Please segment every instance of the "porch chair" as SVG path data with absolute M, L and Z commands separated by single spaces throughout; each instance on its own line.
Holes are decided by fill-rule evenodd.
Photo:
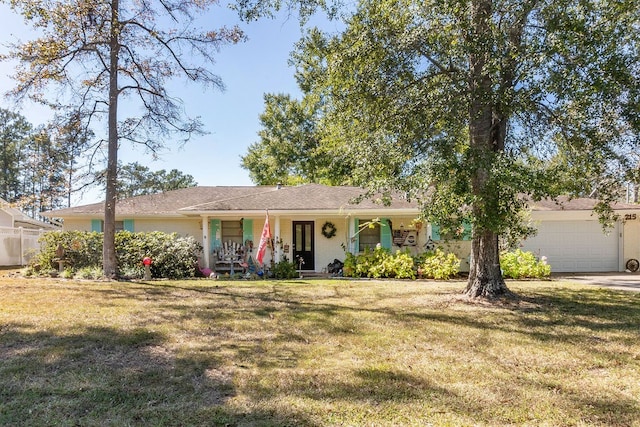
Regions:
M 230 272 L 230 274 L 234 274 L 236 270 L 241 271 L 245 268 L 243 267 L 244 261 L 244 246 L 231 240 L 229 240 L 225 242 L 224 241 L 221 247 L 217 249 L 215 259 L 216 260 L 215 265 L 216 273 L 221 270 Z

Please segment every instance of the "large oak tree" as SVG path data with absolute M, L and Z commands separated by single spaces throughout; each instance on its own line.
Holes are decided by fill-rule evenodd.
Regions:
M 14 44 L 5 59 L 17 60 L 16 86 L 12 94 L 20 98 L 26 96 L 59 110 L 69 110 L 88 127 L 93 127 L 98 134 L 100 120 L 106 126 L 107 167 L 105 197 L 103 267 L 106 277 L 117 277 L 115 245 L 115 216 L 117 197 L 118 144 L 125 141 L 141 144 L 153 151 L 178 134 L 184 138 L 201 131 L 201 122 L 183 115 L 182 101 L 167 92 L 167 85 L 173 78 L 183 78 L 215 88 L 222 88 L 222 81 L 209 70 L 214 61 L 214 55 L 222 44 L 240 42 L 244 37 L 239 28 L 201 29 L 196 20 L 200 13 L 217 4 L 217 0 L 168 0 L 158 1 L 109 0 L 103 1 L 77 0 L 12 0 L 7 2 L 32 25 L 37 36 L 33 40 Z M 120 101 L 127 98 L 127 117 L 121 117 Z M 135 115 L 136 107 L 140 107 L 141 114 Z
M 319 129 L 337 159 L 350 158 L 353 179 L 375 192 L 399 190 L 422 203 L 425 218 L 453 231 L 465 220 L 472 224 L 471 270 L 465 294 L 474 297 L 493 297 L 508 293 L 499 265 L 499 236 L 519 227 L 519 217 L 528 200 L 565 194 L 596 195 L 602 199 L 600 214 L 605 214 L 630 166 L 626 153 L 637 151 L 640 108 L 640 5 L 634 0 L 361 0 L 345 22 L 346 30 L 334 35 L 311 31 L 294 56 L 299 68 L 309 77 L 307 93 L 323 100 L 324 109 Z M 272 1 L 243 1 L 248 17 L 262 12 Z

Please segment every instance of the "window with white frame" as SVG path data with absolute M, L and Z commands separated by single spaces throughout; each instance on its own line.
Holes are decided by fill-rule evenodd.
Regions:
M 115 230 L 116 232 L 125 230 L 124 225 L 124 221 L 115 221 Z M 100 229 L 98 230 L 93 230 L 95 231 L 104 232 L 104 220 L 101 220 L 99 225 Z
M 221 234 L 222 242 L 226 242 L 230 240 L 241 245 L 243 244 L 243 233 L 242 222 L 238 220 L 233 221 L 221 221 Z

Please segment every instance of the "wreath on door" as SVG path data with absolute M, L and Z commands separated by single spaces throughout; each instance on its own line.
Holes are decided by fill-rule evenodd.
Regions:
M 321 231 L 322 235 L 328 239 L 333 238 L 336 234 L 336 228 L 334 224 L 328 221 L 324 223 L 324 224 Z

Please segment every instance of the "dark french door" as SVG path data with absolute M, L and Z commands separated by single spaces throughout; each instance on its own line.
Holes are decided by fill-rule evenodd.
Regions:
M 314 221 L 293 221 L 293 240 L 294 244 L 292 261 L 295 262 L 298 268 L 304 270 L 315 270 L 314 259 Z M 299 261 L 301 257 L 304 261 L 300 268 Z

